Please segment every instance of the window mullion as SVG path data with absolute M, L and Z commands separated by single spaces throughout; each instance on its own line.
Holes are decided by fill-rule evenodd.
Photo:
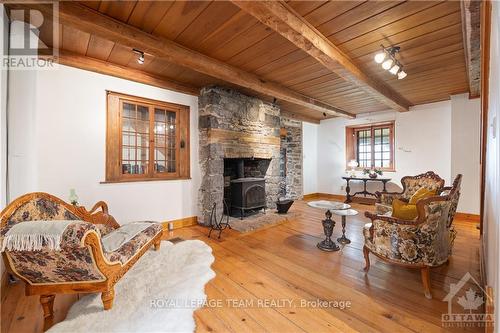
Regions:
M 149 133 L 150 131 L 149 140 L 149 148 L 148 169 L 148 176 L 151 177 L 154 175 L 154 139 L 155 132 L 153 131 L 155 130 L 154 123 L 154 107 L 151 105 L 148 106 L 149 114 L 149 129 L 150 127 Z
M 181 130 L 182 132 L 181 126 L 181 122 L 180 124 L 181 118 L 179 112 L 179 110 L 176 110 L 176 120 L 175 124 L 176 128 L 175 145 L 175 149 L 176 157 L 175 155 L 176 174 L 178 175 L 180 171 L 181 165 L 180 167 L 181 153 L 180 147 L 181 143 Z
M 375 166 L 375 131 L 374 127 L 371 127 L 371 168 L 374 168 Z

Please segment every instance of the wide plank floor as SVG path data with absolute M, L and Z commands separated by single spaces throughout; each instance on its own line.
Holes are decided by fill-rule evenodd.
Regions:
M 430 270 L 434 300 L 427 300 L 423 294 L 419 271 L 387 264 L 371 256 L 372 265 L 368 275 L 363 271 L 364 261 L 361 248 L 363 244 L 362 227 L 367 221 L 363 214 L 364 210 L 372 210 L 373 206 L 352 204 L 361 213 L 357 216 L 348 218 L 346 234 L 353 241 L 338 252 L 329 253 L 318 250 L 315 245 L 322 239 L 323 231 L 321 224 L 324 212 L 308 207 L 304 201 L 299 201 L 291 208 L 300 214 L 295 220 L 247 234 L 243 234 L 230 230 L 225 230 L 220 240 L 206 238 L 208 229 L 199 226 L 180 229 L 167 233 L 164 238 L 202 239 L 211 246 L 216 259 L 212 267 L 217 275 L 205 288 L 209 300 L 218 300 L 223 307 L 205 307 L 195 312 L 198 332 L 425 332 L 447 331 L 441 324 L 441 315 L 447 311 L 447 303 L 442 301 L 449 289 L 450 283 L 456 283 L 467 271 L 479 279 L 479 233 L 473 220 L 454 219 L 458 234 L 450 264 Z M 22 283 L 16 283 L 2 291 L 2 311 L 1 332 L 41 332 L 42 322 L 42 310 L 37 297 L 25 297 Z M 62 320 L 71 304 L 76 300 L 78 296 L 58 295 L 56 299 L 56 321 Z M 318 300 L 339 302 L 338 307 L 318 305 Z M 339 236 L 341 226 L 337 225 L 334 232 L 335 238 Z M 341 308 L 342 302 L 350 302 L 350 308 Z M 467 328 L 462 330 L 477 332 L 481 329 Z M 450 332 L 462 331 L 453 327 Z

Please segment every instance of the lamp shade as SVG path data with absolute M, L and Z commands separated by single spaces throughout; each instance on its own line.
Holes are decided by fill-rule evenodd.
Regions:
M 386 56 L 386 53 L 384 51 L 380 51 L 382 52 L 377 53 L 374 58 L 375 62 L 378 63 L 382 63 L 384 60 Z
M 382 64 L 382 68 L 387 69 L 385 70 L 389 70 L 391 67 L 393 63 L 393 60 L 392 59 L 389 59 L 385 60 Z
M 70 190 L 69 200 L 71 204 L 76 205 L 78 204 L 78 197 L 76 193 L 76 190 L 72 188 Z
M 388 71 L 392 74 L 395 75 L 398 73 L 398 72 L 400 68 L 400 66 L 396 64 Z
M 352 169 L 356 168 L 358 166 L 358 162 L 355 160 L 350 160 L 348 164 L 348 168 L 349 167 Z
M 405 71 L 401 70 L 397 75 L 400 80 L 405 78 L 407 75 L 407 73 Z

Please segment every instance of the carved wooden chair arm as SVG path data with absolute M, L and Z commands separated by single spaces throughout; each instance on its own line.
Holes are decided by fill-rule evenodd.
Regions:
M 102 201 L 99 201 L 88 211 L 85 207 L 81 206 L 75 208 L 84 216 L 84 220 L 91 223 L 96 224 L 103 224 L 108 225 L 115 229 L 121 227 L 114 218 L 114 217 L 110 215 L 108 211 L 108 207 L 106 203 Z
M 84 235 L 83 240 L 84 245 L 89 246 L 91 249 L 93 256 L 96 265 L 103 274 L 108 278 L 116 273 L 122 266 L 121 261 L 116 261 L 110 262 L 105 258 L 104 251 L 100 238 L 96 232 L 90 232 Z
M 441 195 L 441 193 L 443 193 L 445 191 L 450 191 L 454 188 L 451 186 L 445 186 L 447 187 L 443 187 L 439 189 L 438 188 L 437 195 Z
M 102 211 L 102 213 L 107 214 L 108 214 L 108 208 L 107 204 L 103 201 L 99 201 L 92 207 L 88 213 L 91 214 L 95 213 L 100 207 Z
M 374 214 L 370 212 L 365 212 L 365 216 L 371 220 L 372 222 L 372 226 L 374 225 L 374 221 L 377 220 L 383 221 L 394 224 L 409 225 L 417 225 L 421 223 L 417 220 L 406 220 L 397 218 L 390 216 L 386 216 Z

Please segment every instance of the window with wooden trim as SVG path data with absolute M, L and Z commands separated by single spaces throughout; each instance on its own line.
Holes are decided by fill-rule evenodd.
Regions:
M 178 179 L 190 178 L 189 120 L 189 110 L 188 106 L 143 98 L 107 91 L 107 127 L 106 150 L 106 181 L 132 181 Z
M 394 171 L 394 122 L 381 123 L 358 126 L 346 127 L 346 163 L 352 160 L 357 160 L 359 169 L 370 168 L 376 168 L 388 171 Z

